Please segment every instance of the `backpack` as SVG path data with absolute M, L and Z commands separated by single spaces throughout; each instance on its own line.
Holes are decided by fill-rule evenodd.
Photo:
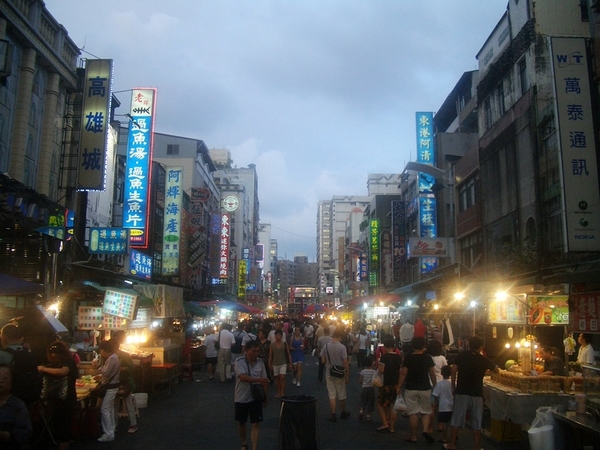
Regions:
M 3 350 L 10 354 L 14 357 L 11 363 L 12 377 L 12 386 L 11 393 L 27 404 L 39 400 L 41 394 L 43 382 L 43 378 L 41 374 L 38 370 L 38 362 L 36 357 L 30 352 L 24 349 L 16 350 L 9 347 Z
M 243 332 L 239 330 L 237 336 L 234 335 L 235 339 L 235 344 L 232 345 L 231 350 L 232 353 L 236 353 L 241 354 L 242 352 L 242 344 L 244 336 L 240 334 Z

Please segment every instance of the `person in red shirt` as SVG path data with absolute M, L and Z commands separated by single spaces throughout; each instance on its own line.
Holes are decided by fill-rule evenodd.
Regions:
M 414 337 L 419 337 L 426 338 L 427 330 L 427 328 L 420 318 L 418 318 L 415 323 L 414 326 Z

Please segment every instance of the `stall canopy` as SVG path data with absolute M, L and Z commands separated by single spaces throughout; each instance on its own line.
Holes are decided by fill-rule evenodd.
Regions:
M 4 274 L 0 274 L 0 296 L 32 295 L 44 292 L 44 287 L 42 285 L 24 280 Z
M 197 316 L 206 317 L 206 316 L 214 314 L 206 308 L 201 306 L 196 302 L 188 301 L 184 301 L 183 304 L 184 310 L 186 313 L 190 312 Z
M 262 314 L 263 312 L 261 309 L 248 305 L 241 303 L 231 301 L 219 300 L 213 300 L 215 301 L 203 302 L 199 305 L 206 306 L 216 306 L 223 309 L 228 309 L 230 310 L 248 314 Z

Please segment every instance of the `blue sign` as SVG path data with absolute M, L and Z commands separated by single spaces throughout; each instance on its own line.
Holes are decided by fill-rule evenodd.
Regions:
M 437 237 L 436 212 L 436 201 L 435 197 L 419 197 L 419 209 L 420 237 L 431 238 Z
M 150 280 L 152 275 L 152 263 L 153 261 L 151 257 L 139 251 L 132 249 L 131 251 L 129 260 L 130 264 L 129 273 L 132 275 L 143 279 Z

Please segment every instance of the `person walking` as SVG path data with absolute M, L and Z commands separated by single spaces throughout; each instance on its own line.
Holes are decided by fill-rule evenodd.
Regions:
M 442 367 L 447 366 L 448 364 L 443 352 L 442 346 L 440 342 L 436 340 L 431 340 L 427 345 L 425 353 L 431 356 L 433 360 L 434 364 L 434 369 L 437 383 L 443 379 L 441 371 Z M 430 421 L 429 426 L 428 433 L 433 434 L 434 422 L 438 412 L 437 408 L 438 404 L 434 401 L 432 401 L 432 412 Z
M 293 384 L 297 386 L 301 386 L 302 370 L 302 366 L 304 362 L 305 358 L 304 351 L 304 339 L 300 332 L 300 326 L 295 326 L 290 345 L 293 375 Z
M 355 338 L 355 343 L 358 347 L 357 360 L 357 364 L 360 369 L 364 366 L 363 358 L 367 355 L 367 351 L 370 347 L 371 343 L 370 342 L 370 338 L 365 329 L 361 328 Z
M 269 348 L 269 368 L 273 373 L 277 390 L 276 398 L 279 398 L 283 396 L 285 392 L 285 376 L 288 370 L 292 370 L 291 357 L 288 345 L 283 339 L 283 333 L 282 329 L 277 329 L 275 332 L 275 342 L 272 343 Z
M 436 401 L 437 419 L 438 423 L 441 427 L 442 436 L 439 442 L 444 443 L 448 443 L 448 424 L 452 416 L 453 404 L 454 399 L 453 398 L 451 380 L 451 367 L 447 365 L 441 368 L 442 380 L 438 381 L 432 392 L 432 395 Z
M 264 363 L 267 370 L 267 376 L 272 384 L 274 380 L 273 375 L 268 366 L 269 356 L 269 351 L 271 343 L 267 338 L 268 334 L 267 330 L 262 327 L 258 329 L 257 336 L 257 341 L 259 348 L 259 357 Z
M 498 367 L 481 354 L 484 347 L 484 340 L 479 336 L 475 335 L 469 338 L 469 350 L 459 353 L 451 367 L 451 379 L 454 395 L 454 403 L 452 416 L 450 422 L 451 429 L 449 442 L 442 445 L 448 450 L 456 449 L 455 445 L 459 427 L 464 427 L 467 413 L 469 413 L 475 444 L 475 450 L 480 450 L 481 433 L 483 413 L 483 378 L 487 370 L 499 372 Z
M 235 342 L 235 338 L 229 329 L 227 324 L 223 323 L 220 328 L 217 339 L 218 345 L 218 368 L 221 382 L 232 381 L 231 374 L 231 349 Z
M 204 340 L 204 344 L 206 348 L 206 362 L 209 380 L 213 379 L 216 372 L 216 368 L 218 363 L 218 352 L 215 346 L 215 343 L 217 339 L 217 336 L 214 331 L 214 327 L 209 327 L 205 330 L 206 336 Z
M 125 341 L 126 336 L 124 332 L 119 332 L 114 334 L 114 338 L 109 341 L 113 344 L 113 349 L 119 360 L 120 368 L 120 372 L 119 376 L 120 386 L 118 393 L 118 397 L 115 403 L 115 412 L 116 422 L 118 422 L 119 398 L 123 398 L 127 411 L 129 423 L 128 433 L 132 434 L 138 431 L 136 410 L 134 406 L 133 393 L 135 389 L 134 372 L 134 364 L 130 354 L 120 349 L 121 344 Z
M 375 402 L 375 389 L 373 383 L 373 379 L 377 372 L 374 367 L 374 362 L 372 357 L 369 355 L 363 359 L 364 368 L 360 373 L 358 381 L 361 385 L 360 404 L 358 419 L 362 420 L 366 412 L 366 420 L 371 422 L 371 414 L 374 410 Z
M 344 332 L 341 327 L 336 329 L 332 338 L 323 348 L 320 354 L 320 358 L 325 366 L 326 374 L 326 381 L 331 413 L 330 422 L 337 422 L 336 410 L 337 406 L 336 399 L 339 400 L 341 413 L 340 415 L 341 419 L 347 419 L 351 413 L 346 411 L 346 386 L 349 381 L 349 365 L 347 355 L 346 347 L 340 343 Z M 332 370 L 333 366 L 344 367 L 344 374 L 340 377 L 332 375 Z
M 398 384 L 402 360 L 400 356 L 395 351 L 395 344 L 393 336 L 389 335 L 384 338 L 383 345 L 384 351 L 379 361 L 378 368 L 378 372 L 383 374 L 383 385 L 378 392 L 377 405 L 378 411 L 382 421 L 382 426 L 377 429 L 378 432 L 395 432 L 395 425 L 397 414 L 393 407 L 394 406 L 398 390 Z
M 429 444 L 434 443 L 434 438 L 429 432 L 429 428 L 432 410 L 431 405 L 431 387 L 435 387 L 437 382 L 435 374 L 434 363 L 432 357 L 425 353 L 425 339 L 422 337 L 414 337 L 411 342 L 412 353 L 405 357 L 402 368 L 400 372 L 400 380 L 398 386 L 399 391 L 406 381 L 404 397 L 407 408 L 407 413 L 409 417 L 410 436 L 406 440 L 407 442 L 416 443 L 419 418 L 420 414 L 423 427 L 423 436 Z
M 322 382 L 325 368 L 325 364 L 323 360 L 320 356 L 323 349 L 332 339 L 330 335 L 330 331 L 329 327 L 323 327 L 323 334 L 318 340 L 316 346 L 317 354 L 319 357 L 318 382 Z
M 241 441 L 241 450 L 248 450 L 247 432 L 247 428 L 246 424 L 249 418 L 251 425 L 250 439 L 252 450 L 258 450 L 258 445 L 260 430 L 260 424 L 263 420 L 263 408 L 267 406 L 268 402 L 267 397 L 263 402 L 259 400 L 255 400 L 252 394 L 251 384 L 261 384 L 266 393 L 269 381 L 264 363 L 262 359 L 258 358 L 259 350 L 259 346 L 258 342 L 254 340 L 250 340 L 245 345 L 245 354 L 235 361 L 234 368 L 236 379 L 234 398 L 235 412 L 235 419 L 238 424 L 238 430 Z

